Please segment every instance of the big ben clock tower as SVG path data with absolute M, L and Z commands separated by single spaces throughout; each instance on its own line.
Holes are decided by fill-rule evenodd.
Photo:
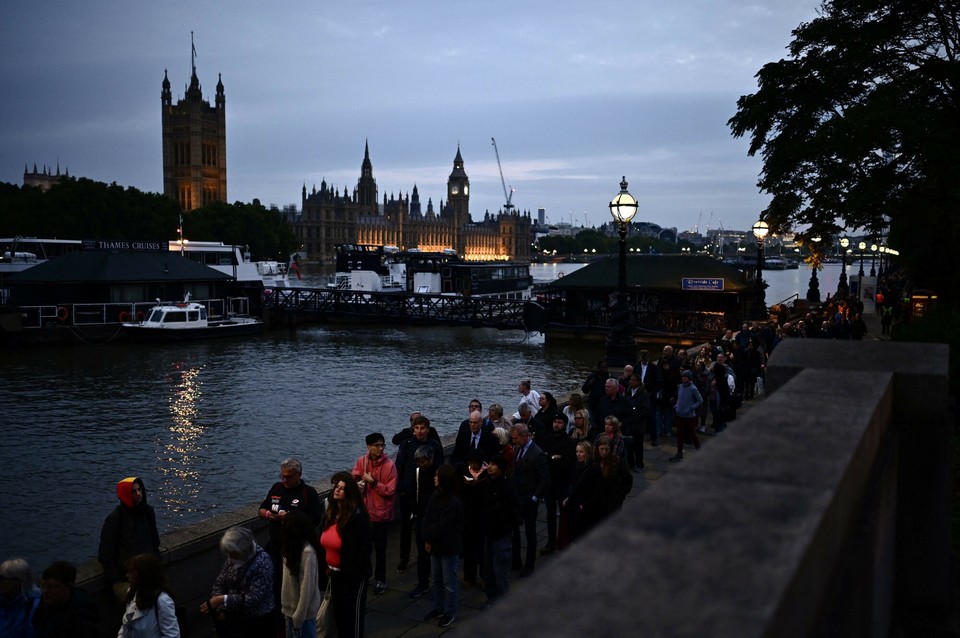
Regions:
M 471 222 L 469 210 L 469 179 L 465 173 L 463 159 L 458 145 L 457 153 L 453 163 L 453 169 L 448 179 L 448 209 L 456 221 L 457 226 Z

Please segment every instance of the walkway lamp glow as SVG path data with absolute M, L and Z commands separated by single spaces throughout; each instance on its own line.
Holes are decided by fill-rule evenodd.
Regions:
M 628 308 L 626 288 L 626 241 L 628 230 L 628 225 L 637 213 L 638 203 L 627 190 L 628 183 L 624 176 L 620 184 L 620 191 L 610 202 L 609 209 L 617 228 L 619 236 L 619 252 L 618 275 L 616 305 L 611 316 L 610 329 L 607 341 L 607 365 L 612 366 L 620 366 L 633 363 L 636 359 L 636 345 L 633 335 L 633 322 Z
M 848 248 L 850 244 L 850 240 L 846 237 L 842 237 L 839 241 L 841 249 L 842 266 L 837 289 L 837 297 L 841 299 L 846 299 L 849 294 L 849 289 L 846 272 L 846 259 Z
M 871 259 L 871 265 L 870 276 L 875 278 L 876 274 L 875 263 L 876 256 L 878 249 L 878 244 L 874 243 L 870 245 L 871 254 L 872 252 Z
M 768 319 L 768 313 L 765 302 L 765 287 L 762 280 L 762 275 L 764 256 L 764 239 L 769 232 L 769 226 L 763 219 L 759 219 L 752 227 L 752 231 L 756 239 L 757 245 L 757 265 L 755 281 L 756 290 L 754 314 L 759 318 L 764 319 Z
M 806 296 L 807 302 L 818 303 L 822 300 L 820 298 L 819 283 L 817 273 L 817 266 L 813 265 L 812 271 Z M 817 235 L 810 239 L 813 243 L 818 244 L 823 239 L 818 235 Z
M 860 252 L 860 263 L 858 277 L 862 279 L 865 275 L 863 265 L 864 252 L 867 246 L 866 242 L 860 241 L 858 244 L 858 248 Z

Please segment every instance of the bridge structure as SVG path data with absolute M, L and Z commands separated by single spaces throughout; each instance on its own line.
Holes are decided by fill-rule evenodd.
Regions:
M 298 288 L 274 288 L 264 294 L 262 307 L 265 315 L 273 323 L 308 320 L 338 322 L 401 323 L 407 325 L 437 325 L 487 327 L 508 330 L 541 331 L 543 326 L 544 309 L 534 301 L 396 292 L 370 292 L 334 289 Z

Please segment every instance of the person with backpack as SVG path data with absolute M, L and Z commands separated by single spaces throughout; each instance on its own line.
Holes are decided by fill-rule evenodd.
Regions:
M 127 564 L 127 576 L 130 587 L 127 597 L 127 604 L 117 638 L 182 638 L 174 601 L 170 594 L 163 569 L 159 559 L 154 554 L 140 554 L 131 558 Z

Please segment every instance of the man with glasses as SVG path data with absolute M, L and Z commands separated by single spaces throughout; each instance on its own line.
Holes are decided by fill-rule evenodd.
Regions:
M 374 594 L 380 595 L 386 592 L 386 551 L 388 534 L 391 523 L 394 519 L 394 505 L 397 486 L 397 473 L 395 465 L 385 454 L 385 437 L 377 431 L 366 436 L 367 453 L 358 459 L 351 473 L 358 483 L 371 521 L 375 554 L 374 584 Z
M 323 508 L 317 491 L 302 480 L 302 465 L 298 459 L 292 457 L 282 460 L 280 468 L 280 481 L 274 484 L 261 504 L 258 513 L 259 518 L 269 521 L 269 540 L 265 548 L 274 563 L 274 588 L 276 608 L 280 608 L 280 587 L 282 576 L 281 544 L 282 524 L 284 519 L 291 510 L 298 509 L 304 512 L 315 526 L 319 526 L 323 515 Z

